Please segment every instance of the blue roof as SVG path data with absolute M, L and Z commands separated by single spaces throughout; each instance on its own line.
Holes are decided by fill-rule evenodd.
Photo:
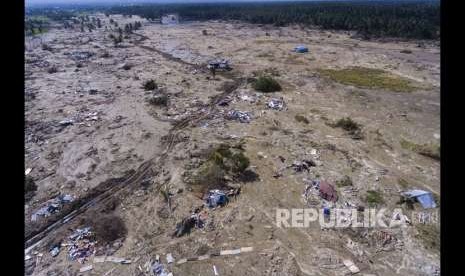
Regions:
M 300 45 L 296 47 L 295 46 L 294 51 L 301 52 L 308 52 L 308 48 L 302 45 Z
M 432 195 L 431 192 L 426 191 L 422 190 L 409 190 L 411 191 L 404 192 L 403 195 L 408 197 L 411 198 L 415 198 L 419 201 L 423 208 L 435 208 L 436 204 Z

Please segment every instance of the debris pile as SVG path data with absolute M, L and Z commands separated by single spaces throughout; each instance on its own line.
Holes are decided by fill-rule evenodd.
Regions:
M 311 160 L 305 160 L 301 161 L 294 161 L 292 165 L 291 166 L 294 170 L 296 172 L 301 172 L 305 170 L 308 172 L 309 172 L 310 168 L 316 166 L 316 164 Z
M 205 211 L 201 212 L 199 211 L 201 210 L 196 210 L 193 214 L 188 217 L 185 218 L 180 222 L 176 225 L 176 229 L 174 233 L 173 232 L 173 237 L 180 237 L 191 232 L 192 228 L 203 228 L 208 215 Z
M 69 57 L 75 61 L 83 61 L 87 60 L 94 55 L 94 53 L 87 51 L 75 51 L 70 53 L 68 52 L 64 53 L 64 55 L 71 56 Z
M 69 240 L 70 244 L 66 244 L 70 246 L 68 250 L 68 255 L 71 260 L 76 260 L 82 264 L 86 262 L 88 258 L 94 254 L 96 250 L 95 246 L 97 242 L 94 239 L 94 233 L 90 231 L 91 229 L 90 227 L 86 227 L 81 229 L 76 229 L 73 234 L 69 236 Z
M 44 217 L 48 217 L 52 215 L 53 214 L 58 213 L 62 208 L 64 204 L 67 204 L 73 201 L 74 201 L 74 197 L 70 195 L 61 195 L 51 200 L 47 201 L 45 206 L 39 209 L 35 212 L 33 213 L 31 217 L 31 221 L 37 221 L 38 217 L 40 216 Z
M 152 271 L 154 275 L 159 276 L 172 276 L 173 274 L 164 268 L 164 265 L 157 260 L 157 261 L 154 262 L 152 266 Z
M 63 127 L 71 125 L 76 124 L 84 125 L 85 123 L 83 122 L 87 122 L 98 121 L 99 119 L 98 112 L 87 112 L 89 113 L 81 114 L 83 113 L 78 113 L 74 115 L 70 118 L 65 119 L 59 122 L 58 121 L 59 126 Z
M 273 109 L 282 111 L 285 107 L 285 103 L 283 99 L 282 98 L 278 99 L 277 98 L 273 98 L 267 103 L 267 107 Z
M 226 205 L 229 201 L 228 197 L 225 192 L 218 190 L 210 190 L 207 195 L 205 201 L 206 201 L 206 205 L 210 208 L 214 208 L 218 206 L 222 206 Z
M 242 123 L 248 123 L 251 121 L 252 117 L 250 113 L 236 110 L 230 110 L 227 115 L 227 119 L 232 120 L 236 120 Z

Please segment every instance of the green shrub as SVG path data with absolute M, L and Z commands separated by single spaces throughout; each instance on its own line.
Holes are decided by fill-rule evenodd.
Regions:
M 153 90 L 157 89 L 158 87 L 158 86 L 155 82 L 154 80 L 149 80 L 145 82 L 144 81 L 143 87 L 146 91 Z
M 281 86 L 277 81 L 272 78 L 268 76 L 260 76 L 252 85 L 255 90 L 267 93 L 267 92 L 271 92 L 280 91 L 282 90 Z
M 384 203 L 384 200 L 380 192 L 378 191 L 372 190 L 368 190 L 366 195 L 365 198 L 366 203 L 371 207 Z
M 207 159 L 199 168 L 195 173 L 192 184 L 197 185 L 202 185 L 202 187 L 207 188 L 222 186 L 225 182 L 225 176 L 239 177 L 241 175 L 245 173 L 250 164 L 249 160 L 243 153 L 243 149 L 232 148 L 230 145 L 222 144 L 211 150 L 207 155 Z
M 306 123 L 304 124 L 309 124 L 309 121 L 305 116 L 301 115 L 295 115 L 295 120 L 299 122 Z
M 352 186 L 353 184 L 353 183 L 350 177 L 346 175 L 346 176 L 343 177 L 343 178 L 336 181 L 336 185 L 339 187 Z
M 353 139 L 362 139 L 363 137 L 361 130 L 360 124 L 359 124 L 354 121 L 349 117 L 345 117 L 347 118 L 342 118 L 337 121 L 333 124 L 330 126 L 341 128 L 346 131 L 351 135 Z

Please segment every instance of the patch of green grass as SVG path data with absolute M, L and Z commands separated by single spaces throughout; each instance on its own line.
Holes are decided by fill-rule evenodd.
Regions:
M 358 67 L 352 67 L 350 68 L 342 69 L 338 70 L 334 69 L 319 69 L 318 72 L 322 75 L 331 79 L 332 80 L 343 84 L 350 85 L 362 88 L 377 89 L 383 89 L 398 92 L 410 92 L 416 89 L 409 80 L 391 74 L 383 70 Z
M 272 92 L 281 91 L 282 89 L 281 85 L 275 80 L 272 77 L 268 76 L 260 76 L 252 85 L 255 90 L 267 93 Z
M 299 122 L 306 123 L 304 124 L 309 124 L 309 121 L 305 116 L 301 115 L 295 115 L 295 120 Z
M 415 152 L 421 155 L 429 157 L 435 160 L 440 160 L 440 146 L 437 144 L 417 144 L 413 142 L 403 139 L 401 139 L 400 143 L 402 148 Z
M 350 177 L 346 175 L 344 177 L 336 181 L 336 185 L 339 187 L 352 186 L 353 184 L 353 183 Z
M 439 250 L 440 248 L 440 231 L 438 226 L 434 224 L 416 224 L 416 228 L 418 232 L 417 238 L 419 238 L 427 248 L 435 250 Z
M 384 200 L 380 192 L 378 191 L 372 190 L 368 190 L 365 197 L 365 202 L 371 207 L 373 207 L 377 205 L 385 203 L 384 202 Z

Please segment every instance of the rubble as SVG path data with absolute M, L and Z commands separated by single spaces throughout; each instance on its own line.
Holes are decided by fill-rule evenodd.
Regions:
M 163 264 L 161 264 L 157 259 L 152 265 L 151 269 L 154 275 L 159 276 L 172 276 L 173 274 L 165 269 Z
M 176 225 L 176 229 L 174 233 L 173 232 L 173 237 L 180 237 L 186 234 L 190 233 L 192 228 L 203 228 L 205 220 L 205 212 L 197 212 L 184 219 Z
M 282 97 L 280 99 L 274 98 L 273 98 L 267 103 L 267 107 L 273 109 L 282 111 L 285 107 L 285 103 Z
M 46 206 L 42 207 L 32 214 L 31 219 L 31 221 L 37 221 L 37 220 L 39 216 L 48 217 L 58 212 L 62 209 L 63 205 L 66 204 L 70 203 L 74 201 L 74 197 L 70 195 L 60 195 L 53 199 L 46 202 Z
M 206 205 L 210 208 L 214 208 L 218 206 L 223 206 L 228 203 L 229 200 L 225 192 L 218 190 L 212 190 L 208 192 L 208 194 L 205 199 L 206 203 Z
M 50 252 L 52 257 L 56 257 L 60 252 L 60 248 L 57 244 L 57 246 L 53 247 L 51 251 Z
M 347 267 L 352 274 L 354 274 L 360 272 L 360 269 L 355 265 L 353 261 L 346 259 L 347 260 L 343 260 L 343 264 Z
M 305 160 L 301 161 L 294 161 L 292 165 L 289 167 L 292 167 L 293 168 L 295 172 L 300 172 L 304 171 L 304 170 L 309 172 L 310 171 L 310 167 L 312 167 L 316 166 L 315 162 L 314 162 L 311 160 Z
M 85 61 L 87 60 L 94 55 L 94 53 L 87 51 L 74 51 L 70 53 L 68 52 L 62 53 L 67 56 L 68 56 L 75 61 Z
M 168 253 L 166 257 L 168 265 L 169 264 L 174 262 L 174 259 L 171 253 Z
M 82 264 L 86 262 L 88 258 L 94 254 L 96 249 L 95 250 L 96 241 L 94 241 L 94 236 L 92 232 L 90 227 L 85 227 L 87 228 L 76 229 L 73 234 L 69 235 L 69 240 L 70 246 L 68 250 L 68 255 L 70 260 L 76 260 Z
M 236 110 L 230 110 L 227 115 L 227 119 L 232 120 L 237 120 L 242 123 L 248 123 L 251 121 L 252 117 L 250 113 Z
M 81 267 L 79 271 L 79 272 L 83 273 L 81 272 L 86 272 L 92 270 L 93 268 L 93 266 L 92 265 L 88 265 L 88 266 Z

